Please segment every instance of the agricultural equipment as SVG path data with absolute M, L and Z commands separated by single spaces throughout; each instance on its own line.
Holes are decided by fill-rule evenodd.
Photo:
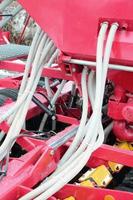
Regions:
M 0 6 L 1 19 L 0 24 L 0 68 L 6 70 L 5 74 L 0 79 L 0 154 L 0 200 L 33 200 L 43 200 L 47 199 L 52 200 L 132 200 L 133 176 L 133 99 L 133 59 L 132 55 L 133 47 L 133 15 L 132 10 L 133 4 L 133 0 L 101 0 L 100 2 L 97 0 L 42 0 L 19 0 L 17 5 L 12 13 L 6 14 L 5 10 L 14 0 L 2 0 Z M 30 17 L 32 17 L 36 23 L 36 33 L 30 46 L 19 44 L 11 44 L 9 37 L 9 33 L 4 31 L 5 24 L 23 9 L 27 10 L 28 16 L 25 24 L 18 40 L 20 42 L 23 36 Z

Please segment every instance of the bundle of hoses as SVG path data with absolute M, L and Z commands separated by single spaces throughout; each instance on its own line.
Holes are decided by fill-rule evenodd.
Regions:
M 3 18 L 2 19 L 0 22 L 0 28 L 4 27 L 6 24 L 7 22 L 8 24 L 8 21 L 14 17 L 23 9 L 21 5 L 18 5 L 13 11 L 11 14 L 11 16 L 7 16 Z M 12 0 L 3 0 L 1 4 L 0 5 L 0 13 L 4 13 L 2 12 L 14 1 Z
M 8 153 L 9 152 L 9 148 L 13 145 L 15 141 L 14 138 L 17 138 L 23 126 L 31 100 L 33 96 L 41 76 L 42 71 L 44 66 L 47 64 L 47 66 L 51 66 L 54 61 L 56 58 L 59 52 L 54 45 L 54 44 L 49 38 L 46 33 L 45 33 L 39 28 L 38 28 L 32 43 L 27 61 L 20 89 L 18 95 L 17 101 L 15 103 L 4 115 L 0 116 L 0 123 L 7 119 L 8 119 L 8 123 L 10 124 L 10 128 L 4 141 L 0 147 L 0 160 L 4 159 Z
M 92 70 L 90 73 L 89 77 L 88 86 L 88 92 L 89 98 L 93 109 L 94 105 L 95 93 L 95 88 L 96 90 L 95 85 L 95 80 L 96 82 L 95 78 L 96 79 L 95 75 L 95 71 Z M 113 127 L 113 122 L 111 122 L 104 130 L 104 142 L 106 143 L 108 136 L 111 131 Z M 100 120 L 100 128 L 102 132 L 103 130 L 103 126 Z M 105 107 L 104 105 L 103 107 Z
M 87 71 L 86 66 L 83 71 L 81 83 L 82 87 L 83 105 L 83 110 L 80 124 L 76 135 L 71 145 L 61 160 L 58 167 L 56 171 L 38 187 L 19 199 L 22 200 L 29 200 L 33 199 L 38 200 L 47 199 L 55 193 L 60 189 L 74 177 L 78 174 L 81 169 L 85 166 L 93 151 L 97 149 L 103 143 L 104 139 L 104 133 L 103 128 L 101 124 L 101 112 L 104 93 L 105 84 L 110 56 L 111 51 L 114 38 L 118 27 L 118 23 L 112 24 L 109 32 L 105 48 L 104 55 L 103 54 L 104 43 L 106 34 L 108 27 L 108 23 L 102 23 L 98 38 L 97 48 L 96 61 L 97 65 L 96 66 L 96 86 L 95 95 L 93 95 L 94 99 L 93 106 L 93 112 L 90 118 L 87 123 L 87 112 L 88 100 L 87 83 L 86 85 L 87 79 Z

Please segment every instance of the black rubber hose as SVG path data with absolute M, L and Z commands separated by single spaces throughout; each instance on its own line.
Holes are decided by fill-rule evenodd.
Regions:
M 1 94 L 0 95 L 0 106 L 2 106 L 5 102 L 7 98 L 7 97 Z
M 33 96 L 32 101 L 37 105 L 45 112 L 50 116 L 53 116 L 54 114 L 54 112 L 53 112 L 49 109 L 40 101 L 39 102 L 39 98 L 38 100 L 35 96 Z
M 0 94 L 10 98 L 14 101 L 18 100 L 17 99 L 18 94 L 18 90 L 14 89 L 2 89 L 1 91 L 0 89 Z
M 6 98 L 10 98 L 14 101 L 18 100 L 17 99 L 18 94 L 18 90 L 16 89 L 3 89 L 1 90 L 0 91 L 0 105 L 4 105 L 3 104 Z M 34 96 L 33 95 L 32 101 L 37 105 L 45 112 L 50 116 L 53 117 L 51 116 L 55 115 L 55 113 L 49 109 L 38 99 Z M 42 93 L 38 93 L 44 96 L 48 101 L 50 103 L 49 99 L 43 94 Z

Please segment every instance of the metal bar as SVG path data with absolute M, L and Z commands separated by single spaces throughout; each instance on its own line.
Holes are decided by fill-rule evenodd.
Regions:
M 76 132 L 77 132 L 78 126 L 75 127 L 67 132 L 66 134 L 59 138 L 55 141 L 54 141 L 50 144 L 50 148 L 51 146 L 54 150 L 58 148 L 64 144 L 70 139 L 75 136 Z
M 71 74 L 66 74 L 62 71 L 61 70 L 60 68 L 56 68 L 52 67 L 54 68 L 50 67 L 52 68 L 46 67 L 43 69 L 42 76 L 47 77 L 49 77 L 61 79 L 73 81 L 73 78 Z
M 77 118 L 66 116 L 60 114 L 56 114 L 57 121 L 58 121 L 68 124 L 79 124 L 79 120 Z
M 88 61 L 75 59 L 71 59 L 69 60 L 64 60 L 65 63 L 75 64 L 87 66 L 94 67 L 96 67 L 96 62 L 92 61 Z M 109 68 L 115 70 L 119 70 L 124 71 L 133 72 L 133 66 L 129 67 L 131 66 L 119 65 L 113 64 L 109 64 Z
M 100 159 L 115 162 L 129 167 L 133 167 L 133 152 L 128 150 L 121 149 L 116 147 L 104 144 L 103 145 L 94 152 L 93 152 L 92 156 Z

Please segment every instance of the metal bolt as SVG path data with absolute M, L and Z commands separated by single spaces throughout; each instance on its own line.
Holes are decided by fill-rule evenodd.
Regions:
M 105 180 L 104 182 L 103 180 L 103 186 L 107 185 L 106 184 Z
M 52 116 L 52 120 L 55 120 L 57 118 L 54 116 Z
M 76 68 L 73 67 L 72 70 L 72 72 L 76 72 Z
M 53 156 L 55 152 L 53 151 L 55 150 L 51 150 L 50 153 L 51 156 Z

